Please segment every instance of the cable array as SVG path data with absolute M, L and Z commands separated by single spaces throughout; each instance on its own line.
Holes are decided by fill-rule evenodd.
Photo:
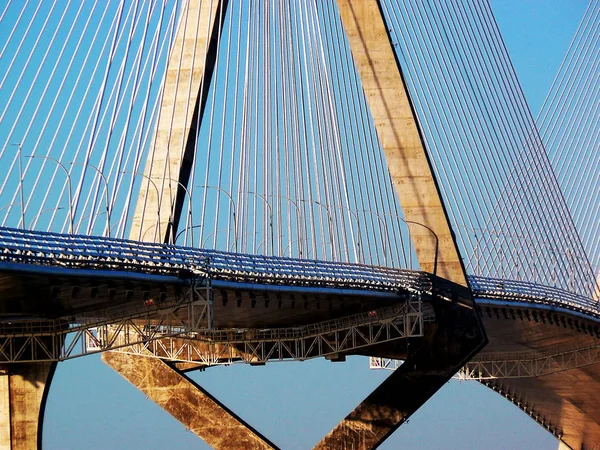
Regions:
M 127 202 L 135 196 L 136 183 L 132 181 L 151 137 L 153 119 L 156 113 L 164 67 L 177 17 L 178 6 L 175 1 L 144 0 L 135 2 L 107 1 L 53 3 L 37 2 L 9 2 L 0 17 L 0 41 L 4 43 L 0 53 L 0 95 L 4 101 L 0 107 L 0 163 L 3 175 L 0 182 L 0 223 L 28 229 L 50 229 L 66 233 L 122 235 L 126 226 Z
M 184 203 L 178 228 L 166 240 L 175 244 L 257 254 L 364 263 L 393 267 L 418 268 L 409 237 L 409 230 L 397 202 L 335 2 L 190 0 L 181 2 L 149 0 L 137 2 L 108 1 L 82 4 L 78 2 L 54 10 L 47 5 L 10 5 L 2 17 L 1 32 L 6 34 L 6 55 L 14 55 L 12 62 L 2 58 L 2 72 L 8 75 L 1 94 L 11 91 L 4 113 L 11 119 L 0 126 L 2 168 L 7 174 L 0 188 L 0 224 L 23 228 L 151 240 L 160 239 L 161 232 L 152 201 L 169 208 L 175 202 L 171 188 L 184 190 Z M 162 96 L 164 74 L 178 28 L 199 20 L 191 15 L 193 1 L 214 10 L 225 4 L 215 24 L 219 31 L 213 82 L 199 85 L 206 102 L 202 120 L 190 126 L 197 131 L 191 173 L 185 187 L 179 179 L 176 166 L 156 175 L 144 167 L 148 154 L 165 146 L 151 131 L 158 116 L 186 98 Z M 136 207 L 141 201 L 141 222 L 150 224 L 136 236 L 129 236 Z M 167 159 L 181 161 L 186 143 L 184 139 L 168 153 Z M 183 85 L 195 75 L 182 69 L 177 75 Z M 209 39 L 209 30 L 198 29 L 198 39 Z M 33 65 L 24 62 L 29 54 L 39 62 Z
M 382 6 L 414 103 L 432 163 L 438 178 L 454 230 L 469 273 L 482 276 L 534 282 L 558 287 L 591 297 L 593 286 L 591 268 L 517 79 L 488 2 L 479 0 L 418 2 L 395 0 L 383 0 Z
M 541 138 L 546 148 L 585 249 L 597 276 L 600 276 L 600 151 L 600 124 L 599 120 L 600 86 L 600 1 L 592 0 L 587 9 L 540 112 L 537 122 Z
M 212 85 L 204 121 L 199 126 L 198 142 L 207 146 L 202 158 L 197 158 L 188 188 L 192 199 L 200 196 L 201 214 L 193 214 L 201 220 L 182 232 L 181 239 L 194 240 L 198 245 L 238 251 L 341 261 L 367 262 L 378 265 L 413 267 L 407 227 L 403 220 L 354 65 L 338 12 L 333 2 L 270 1 L 231 2 L 223 24 L 216 70 L 217 82 Z
M 407 225 L 400 209 L 335 2 L 295 0 L 138 0 L 98 0 L 87 2 L 11 2 L 0 13 L 0 226 L 150 241 L 260 255 L 361 263 L 387 267 L 418 268 Z M 420 121 L 420 125 L 469 274 L 539 283 L 590 296 L 595 282 L 585 250 L 598 238 L 597 228 L 585 235 L 592 212 L 573 212 L 583 235 L 583 246 L 558 183 L 542 143 L 562 140 L 539 135 L 520 88 L 488 3 L 480 0 L 415 2 L 398 0 L 381 0 L 380 4 Z M 213 81 L 200 81 L 200 91 L 174 96 L 165 91 L 166 72 L 175 74 L 181 86 L 192 86 L 195 72 L 186 68 L 184 58 L 172 58 L 178 30 L 195 22 L 198 40 L 216 38 L 214 55 L 208 49 L 192 56 L 205 62 L 214 57 Z M 158 176 L 147 165 L 148 155 L 164 153 L 166 144 L 153 129 L 162 113 L 179 108 L 193 139 L 169 131 L 166 163 Z M 558 165 L 571 168 L 563 178 L 574 179 L 598 166 L 594 151 L 586 151 L 587 167 L 567 160 Z M 197 25 L 200 8 L 216 13 L 216 33 Z M 569 111 L 571 103 L 559 97 L 548 110 Z M 172 214 L 164 225 L 161 210 L 174 211 L 181 196 L 181 217 Z M 591 128 L 595 103 L 585 98 Z M 582 59 L 590 60 L 594 50 L 582 50 Z M 187 163 L 190 175 L 180 178 Z M 590 195 L 596 185 L 580 193 Z M 578 202 L 568 191 L 568 202 Z

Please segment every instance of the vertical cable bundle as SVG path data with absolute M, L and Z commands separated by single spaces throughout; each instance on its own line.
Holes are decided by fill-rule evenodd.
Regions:
M 178 13 L 177 2 L 151 0 L 128 2 L 111 0 L 88 2 L 9 2 L 0 14 L 0 41 L 4 43 L 0 51 L 0 95 L 4 101 L 0 107 L 0 165 L 2 172 L 0 184 L 0 221 L 1 225 L 84 234 L 124 235 L 131 200 L 135 199 L 139 184 L 135 174 L 151 138 L 152 125 L 159 104 L 161 81 Z
M 0 126 L 2 181 L 0 185 L 1 225 L 85 234 L 97 234 L 217 248 L 231 251 L 418 268 L 409 239 L 409 229 L 403 218 L 377 138 L 335 2 L 203 0 L 112 2 L 54 4 L 8 4 L 0 14 L 3 47 L 1 91 L 6 101 Z M 187 66 L 189 59 L 206 62 L 208 50 L 197 51 L 198 43 L 211 38 L 211 27 L 199 22 L 203 10 L 216 15 L 217 36 L 214 73 L 210 83 Z M 153 129 L 164 117 L 174 118 L 161 135 Z M 192 129 L 192 158 L 185 153 L 189 138 L 181 129 Z M 200 97 L 205 102 L 203 114 L 194 115 L 193 106 Z M 176 45 L 180 30 L 188 41 L 183 52 Z M 180 218 L 175 211 L 178 193 L 184 193 Z M 180 178 L 183 165 L 190 164 L 189 180 Z M 176 77 L 177 93 L 166 87 L 171 82 L 167 77 Z

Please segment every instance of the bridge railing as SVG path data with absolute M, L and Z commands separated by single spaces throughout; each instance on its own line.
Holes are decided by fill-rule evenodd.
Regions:
M 509 302 L 513 300 L 516 302 L 529 302 L 546 305 L 552 307 L 560 306 L 569 309 L 586 313 L 596 317 L 600 317 L 600 303 L 592 298 L 586 297 L 578 294 L 554 287 L 541 285 L 529 282 L 470 276 L 469 280 L 471 284 L 475 298 L 482 298 L 497 299 L 504 302 Z
M 268 284 L 303 285 L 366 288 L 373 290 L 394 291 L 400 288 L 415 292 L 430 291 L 431 283 L 428 274 L 409 270 L 394 269 L 356 264 L 231 253 L 219 251 L 90 236 L 67 235 L 45 232 L 37 232 L 0 227 L 0 261 L 39 265 L 78 268 L 92 268 L 100 270 L 126 270 L 157 274 L 183 274 L 187 272 L 210 278 Z

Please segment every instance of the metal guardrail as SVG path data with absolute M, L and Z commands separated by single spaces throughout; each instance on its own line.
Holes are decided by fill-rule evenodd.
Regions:
M 339 288 L 354 288 L 384 291 L 395 291 L 401 288 L 414 292 L 431 291 L 431 279 L 428 274 L 412 270 L 378 267 L 356 264 L 231 253 L 219 251 L 91 236 L 66 235 L 46 232 L 29 231 L 0 227 L 0 262 L 4 262 L 65 267 L 140 272 L 158 275 L 178 275 L 191 272 L 197 275 L 204 274 L 211 279 L 286 285 L 327 286 Z
M 544 286 L 529 282 L 499 279 L 474 276 L 469 276 L 468 278 L 472 288 L 474 298 L 482 298 L 495 299 L 506 302 L 525 303 L 532 303 L 551 306 L 555 307 L 558 306 L 574 311 L 583 313 L 595 318 L 600 318 L 600 302 L 591 298 L 550 286 Z
M 379 291 L 395 291 L 400 288 L 415 292 L 431 292 L 434 277 L 426 273 L 412 270 L 371 266 L 358 264 L 241 254 L 210 250 L 92 236 L 68 235 L 0 227 L 0 262 L 7 262 L 73 268 L 89 268 L 103 270 L 115 270 L 181 276 L 186 273 L 203 274 L 211 279 L 293 286 L 328 286 L 338 288 L 355 288 Z M 475 297 L 495 298 L 519 302 L 531 301 L 584 311 L 594 315 L 600 315 L 599 302 L 592 299 L 560 289 L 521 281 L 506 280 L 475 276 L 468 276 Z

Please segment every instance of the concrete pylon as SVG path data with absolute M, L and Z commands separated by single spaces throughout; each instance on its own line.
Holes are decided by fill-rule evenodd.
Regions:
M 215 67 L 218 41 L 221 30 L 220 23 L 225 16 L 228 0 L 190 0 L 183 9 L 167 67 L 165 85 L 154 141 L 147 160 L 130 235 L 131 239 L 154 242 L 170 242 L 177 228 L 195 154 L 197 129 L 202 119 L 212 76 Z M 112 352 L 103 354 L 102 360 L 207 443 L 217 449 L 271 449 L 275 447 L 222 404 L 181 372 L 160 359 Z
M 50 385 L 57 363 L 52 361 L 45 363 L 13 363 L 0 366 L 0 448 L 7 450 L 36 450 L 41 448 L 43 420 L 44 409 Z
M 313 449 L 318 450 L 352 448 L 358 450 L 369 450 L 377 448 L 384 441 L 436 392 L 468 361 L 488 343 L 478 312 L 460 304 L 437 300 L 434 304 L 436 322 L 424 339 L 421 346 L 397 369 L 320 442 Z
M 465 272 L 433 172 L 419 130 L 418 125 L 378 0 L 336 0 L 374 122 L 378 137 L 384 151 L 392 179 L 407 223 L 409 227 L 412 241 L 422 270 L 432 273 L 461 285 L 467 286 Z
M 277 447 L 260 434 L 225 406 L 180 371 L 157 358 L 131 355 L 115 352 L 107 352 L 102 355 L 102 360 L 111 367 L 194 433 L 215 449 L 224 449 L 272 450 Z
M 171 50 L 166 72 L 160 112 L 152 145 L 148 154 L 130 234 L 131 239 L 152 242 L 171 242 L 177 229 L 195 154 L 198 127 L 201 122 L 216 61 L 218 40 L 229 0 L 189 0 L 182 9 L 176 35 Z

